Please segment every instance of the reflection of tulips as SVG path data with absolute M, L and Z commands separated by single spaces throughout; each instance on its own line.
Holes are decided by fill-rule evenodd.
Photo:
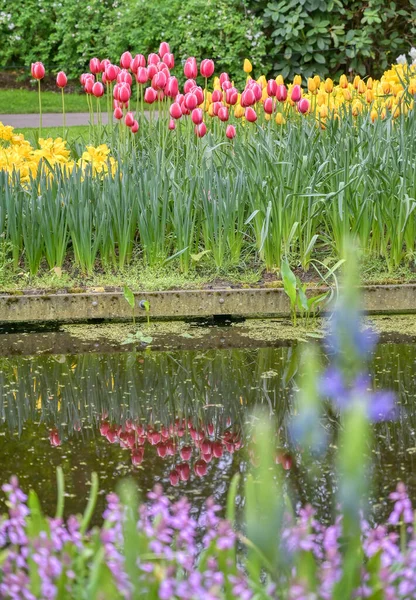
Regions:
M 169 475 L 171 485 L 176 486 L 181 482 L 189 481 L 191 470 L 190 461 L 195 457 L 193 469 L 196 476 L 203 477 L 208 472 L 208 465 L 212 460 L 221 458 L 226 453 L 232 454 L 243 446 L 240 432 L 232 429 L 231 419 L 227 418 L 225 431 L 219 433 L 214 424 L 195 423 L 190 419 L 178 419 L 168 426 L 163 425 L 157 429 L 152 425 L 145 425 L 127 420 L 123 426 L 109 424 L 106 414 L 99 426 L 100 433 L 112 444 L 118 443 L 121 448 L 130 450 L 132 464 L 135 468 L 142 464 L 145 454 L 146 445 L 153 446 L 158 457 L 164 460 L 171 460 L 175 463 L 178 456 L 182 462 L 173 465 Z
M 61 446 L 61 442 L 62 443 L 58 432 L 57 429 L 53 429 L 50 431 L 49 438 L 49 439 L 51 446 L 56 447 L 57 447 Z

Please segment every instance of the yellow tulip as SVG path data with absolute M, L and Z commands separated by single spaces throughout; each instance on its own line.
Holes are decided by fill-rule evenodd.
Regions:
M 357 90 L 359 94 L 363 94 L 366 92 L 367 86 L 366 88 L 366 83 L 362 80 L 361 79 L 358 83 Z
M 265 112 L 264 117 L 266 121 L 270 121 L 271 117 L 271 115 L 267 113 L 266 114 Z
M 372 89 L 367 89 L 366 94 L 366 102 L 370 104 L 371 103 L 374 101 L 374 94 Z
M 327 118 L 329 111 L 329 110 L 326 104 L 324 104 L 320 106 L 318 110 L 320 118 L 324 119 Z
M 352 95 L 350 90 L 348 89 L 343 89 L 343 96 L 346 101 L 350 101 L 352 99 Z
M 251 73 L 253 69 L 251 62 L 247 59 L 245 59 L 243 69 L 245 73 Z
M 377 119 L 378 118 L 378 114 L 377 110 L 373 108 L 370 113 L 370 117 L 372 122 L 374 123 Z
M 301 75 L 295 75 L 293 82 L 293 85 L 302 85 L 302 79 Z
M 318 89 L 320 84 L 320 77 L 319 75 L 315 75 L 313 78 L 313 79 L 315 83 L 316 89 Z
M 341 88 L 346 89 L 348 86 L 348 82 L 347 78 L 345 74 L 342 74 L 340 78 L 339 84 Z
M 267 85 L 267 81 L 265 76 L 263 75 L 262 75 L 258 78 L 257 83 L 263 88 L 265 88 Z
M 328 78 L 325 81 L 324 86 L 325 92 L 329 94 L 332 93 L 334 85 L 332 79 Z
M 275 117 L 275 120 L 276 124 L 281 125 L 285 124 L 285 119 L 282 113 L 280 112 L 278 112 Z
M 276 83 L 279 85 L 284 85 L 284 80 L 282 76 L 283 75 L 278 75 L 275 79 Z
M 408 91 L 411 95 L 415 95 L 416 93 L 416 78 L 413 78 L 409 80 Z
M 234 111 L 234 115 L 236 118 L 240 118 L 244 116 L 245 112 L 245 110 L 240 104 L 236 104 Z
M 392 89 L 391 86 L 390 82 L 386 81 L 385 81 L 383 82 L 382 83 L 382 90 L 384 94 L 390 94 Z
M 317 87 L 314 78 L 308 78 L 308 91 L 313 94 L 316 93 Z
M 367 89 L 373 89 L 373 81 L 372 77 L 369 77 L 367 80 Z
M 357 89 L 358 89 L 359 81 L 360 83 L 361 79 L 360 76 L 356 75 L 354 78 L 353 83 L 354 88 Z

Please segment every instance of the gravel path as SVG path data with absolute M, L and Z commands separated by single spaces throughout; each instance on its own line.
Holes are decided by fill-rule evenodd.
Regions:
M 0 114 L 0 121 L 5 125 L 10 125 L 16 128 L 34 128 L 39 127 L 39 116 L 36 114 Z M 66 113 L 66 126 L 88 125 L 90 117 L 89 113 Z M 61 113 L 45 113 L 42 118 L 43 124 L 42 122 L 43 127 L 62 127 L 63 123 L 63 117 Z M 108 118 L 107 113 L 102 113 L 102 120 L 103 124 L 107 124 Z

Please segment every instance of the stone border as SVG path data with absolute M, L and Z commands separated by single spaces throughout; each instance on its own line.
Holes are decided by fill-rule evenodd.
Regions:
M 140 308 L 140 300 L 146 300 L 150 303 L 150 319 L 175 319 L 195 317 L 206 317 L 226 315 L 247 317 L 288 316 L 290 312 L 289 303 L 283 289 L 258 288 L 249 289 L 186 290 L 158 292 L 144 292 L 135 294 L 136 300 L 135 317 L 146 318 L 145 311 Z M 87 293 L 64 294 L 0 295 L 0 323 L 81 322 L 97 320 L 128 320 L 132 318 L 132 311 L 121 292 L 92 292 Z M 416 313 L 416 283 L 402 285 L 386 285 L 364 286 L 361 290 L 364 308 L 370 314 L 393 314 Z M 315 288 L 310 292 L 314 294 L 325 291 L 325 288 Z

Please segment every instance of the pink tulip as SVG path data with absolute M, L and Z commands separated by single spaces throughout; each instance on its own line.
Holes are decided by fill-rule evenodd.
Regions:
M 249 88 L 244 91 L 241 96 L 241 106 L 244 107 L 249 107 L 253 105 L 255 103 L 256 99 L 253 90 Z
M 160 59 L 159 55 L 155 53 L 151 53 L 148 55 L 148 59 L 147 62 L 149 67 L 151 64 L 155 65 L 159 63 Z
M 229 80 L 225 80 L 221 86 L 221 87 L 223 91 L 227 91 L 228 89 L 232 88 L 232 84 Z
M 277 86 L 276 95 L 277 100 L 280 102 L 284 102 L 286 100 L 288 92 L 286 86 L 282 84 Z
M 122 83 L 121 82 L 118 94 L 118 100 L 124 104 L 128 103 L 130 99 L 131 95 L 131 90 L 130 86 L 126 83 Z
M 165 86 L 167 82 L 167 78 L 165 74 L 161 72 L 157 73 L 156 73 L 152 79 L 151 84 L 152 88 L 156 90 L 162 90 Z
M 108 82 L 112 82 L 116 80 L 117 79 L 118 71 L 116 66 L 114 65 L 110 64 L 106 67 L 105 72 L 106 78 Z
M 182 459 L 182 460 L 189 461 L 192 455 L 192 447 L 188 445 L 189 446 L 183 446 L 180 451 L 180 455 Z
M 116 107 L 113 114 L 115 119 L 119 120 L 122 119 L 123 115 L 123 112 L 121 108 L 120 107 Z
M 67 85 L 67 78 L 66 74 L 62 71 L 60 71 L 57 75 L 56 82 L 58 87 L 63 88 Z
M 157 98 L 157 92 L 151 87 L 149 87 L 145 89 L 144 100 L 147 104 L 151 104 L 155 102 Z
M 160 443 L 156 446 L 156 450 L 159 457 L 163 458 L 166 456 L 167 452 L 167 447 L 165 443 L 163 442 L 161 443 Z
M 294 102 L 298 102 L 301 98 L 302 93 L 300 85 L 294 85 L 291 92 L 291 100 Z
M 44 65 L 40 62 L 36 62 L 31 64 L 31 74 L 34 79 L 40 80 L 44 78 L 45 74 L 45 70 Z
M 275 96 L 277 91 L 277 83 L 274 79 L 270 79 L 267 83 L 267 92 L 269 96 Z
M 185 105 L 188 110 L 193 110 L 198 104 L 198 100 L 196 95 L 192 93 L 189 93 L 185 95 L 184 101 Z
M 137 72 L 136 75 L 136 79 L 137 83 L 142 84 L 146 83 L 148 80 L 148 69 L 144 67 L 139 67 Z
M 180 477 L 181 481 L 188 481 L 190 476 L 190 469 L 189 464 L 185 463 L 181 463 L 175 468 L 178 470 Z
M 174 119 L 178 119 L 181 118 L 182 114 L 182 112 L 180 104 L 178 102 L 174 102 L 170 107 L 169 112 L 170 112 L 170 116 Z
M 108 59 L 102 59 L 100 65 L 100 72 L 104 73 L 106 69 L 111 63 L 112 62 Z
M 257 115 L 255 111 L 252 107 L 247 107 L 245 110 L 245 117 L 247 121 L 251 122 L 255 122 L 257 119 Z
M 97 58 L 95 57 L 90 60 L 89 65 L 91 73 L 92 73 L 95 75 L 101 72 L 101 61 Z
M 80 77 L 80 82 L 82 86 L 85 86 L 85 83 L 88 78 L 92 78 L 94 82 L 94 76 L 90 73 L 83 73 Z
M 223 106 L 224 105 L 220 102 L 214 102 L 213 105 L 213 114 L 216 116 L 218 116 L 219 111 Z
M 203 121 L 203 113 L 202 109 L 198 108 L 195 108 L 192 112 L 191 117 L 194 124 L 197 125 L 201 124 Z
M 214 61 L 210 59 L 203 59 L 200 65 L 200 72 L 202 77 L 207 78 L 211 77 L 213 75 L 215 68 Z
M 158 73 L 158 69 L 156 65 L 157 64 L 150 63 L 147 68 L 149 82 L 153 78 L 156 73 Z
M 169 121 L 169 125 L 168 126 L 169 130 L 175 130 L 176 126 L 176 124 L 173 118 L 172 117 Z
M 197 462 L 196 460 L 194 467 L 194 471 L 197 476 L 202 477 L 206 475 L 207 471 L 207 463 L 203 460 L 198 460 Z
M 268 97 L 264 102 L 264 110 L 266 114 L 273 114 L 273 113 L 275 109 L 275 103 L 271 97 Z
M 188 115 L 192 112 L 186 107 L 185 102 L 184 100 L 183 100 L 180 105 L 182 113 L 182 115 Z
M 202 124 L 196 125 L 195 126 L 195 134 L 199 137 L 201 138 L 204 137 L 207 132 L 207 128 L 204 122 L 200 123 Z
M 212 93 L 212 102 L 221 102 L 223 98 L 223 94 L 221 90 L 215 89 Z
M 219 79 L 221 87 L 224 82 L 225 81 L 229 81 L 230 79 L 228 73 L 224 72 L 220 74 L 220 78 Z
M 213 444 L 213 449 L 212 447 L 213 454 L 215 458 L 221 458 L 223 454 L 223 447 L 221 443 L 222 442 L 216 441 Z M 231 125 L 229 125 L 226 130 L 226 134 L 229 139 L 233 139 L 235 137 L 236 133 L 235 127 Z
M 145 67 L 146 65 L 146 61 L 145 57 L 141 54 L 136 54 L 136 55 L 132 60 L 130 64 L 130 70 L 135 74 L 137 74 L 139 68 L 141 67 Z
M 123 69 L 118 73 L 117 78 L 117 82 L 120 83 L 128 83 L 131 87 L 132 83 L 132 77 L 130 73 L 125 69 Z
M 134 123 L 134 116 L 132 112 L 128 112 L 125 117 L 125 125 L 128 127 L 132 127 Z
M 196 59 L 193 57 L 191 57 L 186 60 L 184 67 L 184 74 L 187 79 L 194 79 L 196 78 L 198 73 Z
M 138 466 L 142 463 L 144 456 L 144 452 L 143 448 L 138 448 L 134 450 L 133 451 L 131 457 L 133 466 Z
M 257 103 L 262 97 L 262 89 L 260 85 L 256 83 L 255 83 L 251 85 L 250 88 L 254 93 L 255 99 Z
M 92 94 L 92 90 L 94 85 L 94 79 L 90 78 L 87 78 L 85 81 L 84 89 L 87 94 Z
M 310 105 L 310 103 L 308 99 L 306 98 L 302 98 L 298 103 L 298 109 L 300 113 L 305 114 L 309 111 Z
M 164 64 L 170 69 L 173 69 L 175 64 L 174 57 L 174 55 L 170 53 L 166 53 L 163 57 L 162 59 Z
M 95 82 L 92 88 L 92 94 L 97 98 L 102 97 L 104 94 L 105 90 L 104 85 L 100 82 L 96 81 L 98 82 Z
M 202 104 L 204 101 L 204 92 L 201 87 L 197 86 L 194 86 L 191 91 L 191 93 L 195 94 L 197 98 L 197 101 L 198 105 Z
M 57 447 L 61 445 L 61 440 L 57 429 L 52 429 L 50 432 L 49 436 L 50 444 L 55 447 Z
M 159 55 L 162 59 L 166 54 L 170 53 L 170 47 L 168 43 L 163 41 L 160 43 L 159 50 Z
M 180 476 L 179 472 L 175 469 L 174 469 L 170 472 L 169 476 L 170 482 L 172 486 L 177 486 L 179 482 L 180 478 Z
M 133 58 L 130 52 L 126 51 L 121 55 L 120 62 L 120 66 L 124 69 L 129 69 Z
M 173 98 L 177 96 L 178 92 L 178 82 L 176 77 L 172 76 L 170 77 L 169 77 L 165 87 L 165 93 L 168 97 Z
M 232 87 L 227 90 L 226 91 L 226 103 L 230 105 L 234 105 L 237 103 L 238 99 L 238 91 L 233 87 Z
M 223 122 L 224 122 L 228 121 L 229 117 L 229 112 L 227 107 L 226 106 L 222 106 L 218 111 L 218 118 Z

